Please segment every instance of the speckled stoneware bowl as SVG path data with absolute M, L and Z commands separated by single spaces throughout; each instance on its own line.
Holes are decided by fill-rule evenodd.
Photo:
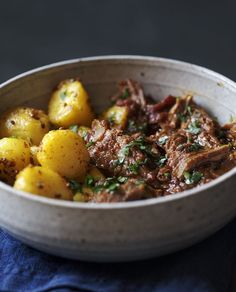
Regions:
M 46 252 L 65 257 L 93 261 L 127 261 L 148 258 L 169 253 L 189 246 L 207 237 L 219 229 L 233 218 L 236 213 L 236 167 L 229 172 L 209 184 L 170 196 L 140 201 L 107 204 L 77 203 L 44 198 L 39 196 L 17 191 L 0 181 L 0 225 L 16 237 L 29 245 Z M 205 107 L 224 124 L 229 120 L 230 115 L 235 115 L 236 105 L 236 84 L 223 76 L 206 69 L 193 65 L 177 61 L 159 58 L 131 56 L 111 56 L 80 59 L 58 63 L 40 68 L 23 74 L 6 82 L 0 86 L 0 96 L 1 112 L 12 106 L 29 105 L 41 108 L 46 108 L 52 90 L 61 80 L 71 77 L 79 77 L 87 88 L 95 109 L 99 112 L 109 104 L 109 96 L 115 92 L 117 81 L 126 78 L 133 78 L 142 84 L 146 93 L 160 99 L 169 94 L 178 95 L 192 93 L 199 104 Z

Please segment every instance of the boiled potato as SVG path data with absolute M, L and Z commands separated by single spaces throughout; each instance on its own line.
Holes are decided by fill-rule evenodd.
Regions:
M 113 106 L 103 113 L 102 118 L 108 120 L 111 126 L 122 129 L 124 128 L 127 122 L 128 115 L 128 111 L 127 107 L 123 106 Z
M 13 184 L 15 179 L 16 174 L 30 163 L 30 146 L 25 140 L 16 138 L 2 138 L 4 139 L 0 139 L 0 179 L 5 182 L 11 184 Z
M 89 154 L 84 142 L 81 137 L 70 130 L 53 130 L 45 135 L 40 146 L 40 150 L 37 154 L 37 158 L 40 164 L 44 167 L 49 168 L 57 172 L 61 175 L 71 179 L 83 180 L 85 176 L 88 167 L 89 159 Z
M 83 86 L 78 80 L 69 79 L 64 81 L 65 82 L 60 83 L 58 89 L 53 93 L 49 103 L 49 118 L 52 123 L 57 126 L 65 127 L 69 127 L 69 126 L 74 124 L 79 125 L 90 126 L 91 123 L 94 117 L 89 101 L 88 95 Z
M 23 191 L 47 197 L 52 198 L 67 200 L 72 200 L 73 196 L 72 192 L 69 188 L 65 179 L 64 179 L 57 173 L 50 169 L 39 166 L 28 166 L 21 171 L 17 176 L 14 184 L 14 188 Z
M 47 115 L 41 110 L 36 109 L 32 108 L 22 107 L 17 107 L 19 108 L 12 109 L 4 113 L 0 119 L 0 138 L 7 137 L 11 136 L 21 138 L 27 140 L 31 144 L 35 145 L 39 145 L 39 144 L 43 137 L 49 130 L 49 120 Z
M 87 202 L 88 200 L 88 196 L 87 195 L 80 192 L 78 192 L 74 195 L 73 200 L 73 201 L 82 202 Z
M 105 177 L 97 167 L 94 166 L 90 168 L 88 172 L 88 175 L 92 177 L 94 180 L 94 181 L 98 181 L 102 179 L 105 179 Z

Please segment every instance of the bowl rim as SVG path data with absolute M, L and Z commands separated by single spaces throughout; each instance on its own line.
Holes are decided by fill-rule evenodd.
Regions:
M 88 203 L 62 200 L 44 197 L 36 194 L 30 194 L 26 192 L 14 189 L 14 188 L 0 181 L 0 189 L 28 200 L 52 206 L 80 209 L 89 209 L 104 210 L 133 208 L 149 206 L 162 204 L 166 202 L 179 201 L 183 199 L 197 194 L 208 189 L 210 190 L 214 187 L 227 180 L 236 174 L 236 166 L 234 168 L 210 182 L 176 194 L 160 197 L 127 202 L 105 203 L 96 203 L 86 202 Z M 79 63 L 94 61 L 157 61 L 160 63 L 176 66 L 180 66 L 188 72 L 196 70 L 201 73 L 205 73 L 210 76 L 220 80 L 227 84 L 227 87 L 232 87 L 236 90 L 236 83 L 223 75 L 214 71 L 198 65 L 178 60 L 160 57 L 136 55 L 102 55 L 100 56 L 77 58 L 53 63 L 35 68 L 22 73 L 15 76 L 0 84 L 0 89 L 1 89 L 11 83 L 35 73 L 41 72 L 49 69 L 61 66 Z

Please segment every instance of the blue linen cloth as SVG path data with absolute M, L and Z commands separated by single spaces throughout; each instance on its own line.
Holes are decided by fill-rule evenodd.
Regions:
M 130 263 L 108 264 L 89 263 L 78 261 L 67 260 L 42 253 L 23 244 L 0 229 L 0 291 L 95 291 L 139 291 L 184 292 L 227 291 L 229 285 L 236 256 L 236 220 L 234 220 L 220 231 L 206 240 L 188 249 L 169 255 L 149 260 Z

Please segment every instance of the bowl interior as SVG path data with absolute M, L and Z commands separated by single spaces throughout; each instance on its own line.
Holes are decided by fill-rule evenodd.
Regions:
M 21 105 L 32 106 L 39 108 L 46 109 L 52 91 L 57 85 L 61 81 L 68 78 L 79 78 L 85 86 L 89 93 L 95 110 L 98 114 L 106 107 L 110 105 L 109 97 L 117 91 L 117 82 L 123 79 L 131 78 L 141 83 L 146 94 L 150 94 L 154 99 L 159 100 L 170 94 L 177 96 L 187 94 L 192 94 L 197 102 L 206 108 L 213 116 L 217 117 L 220 123 L 224 123 L 228 122 L 231 115 L 235 115 L 236 101 L 235 95 L 236 91 L 234 83 L 222 76 L 209 70 L 196 66 L 177 61 L 147 57 L 136 57 L 110 57 L 90 58 L 59 63 L 34 70 L 12 79 L 1 86 L 0 91 L 1 112 L 5 111 L 7 108 Z

